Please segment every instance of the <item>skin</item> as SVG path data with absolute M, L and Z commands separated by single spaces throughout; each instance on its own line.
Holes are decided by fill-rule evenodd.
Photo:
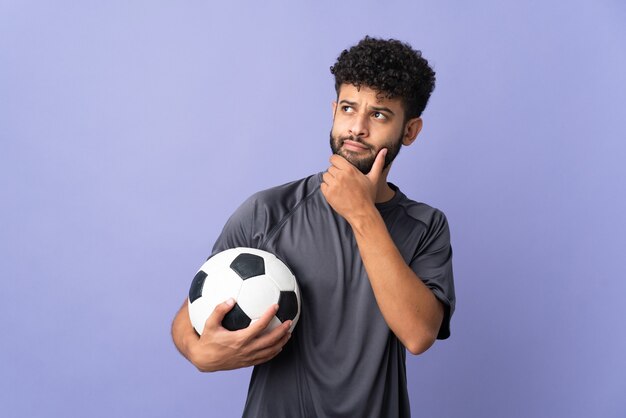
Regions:
M 333 103 L 334 118 L 332 136 L 336 138 L 348 136 L 359 137 L 367 146 L 351 141 L 345 141 L 337 153 L 330 158 L 330 166 L 324 175 L 321 190 L 331 207 L 347 221 L 351 226 L 378 305 L 389 327 L 408 350 L 415 355 L 427 350 L 434 343 L 444 315 L 444 307 L 405 262 L 393 241 L 375 204 L 390 200 L 395 193 L 386 182 L 391 166 L 385 167 L 384 160 L 389 139 L 400 136 L 402 145 L 407 146 L 414 142 L 422 126 L 421 118 L 410 119 L 404 124 L 404 110 L 401 100 L 379 98 L 376 91 L 364 86 L 359 89 L 352 85 L 343 85 L 340 89 L 337 101 Z M 373 157 L 374 161 L 371 169 L 366 175 L 358 170 L 352 162 Z
M 330 158 L 330 166 L 323 176 L 321 191 L 332 208 L 345 219 L 351 226 L 378 305 L 388 326 L 411 353 L 418 354 L 427 350 L 434 342 L 443 318 L 443 306 L 404 261 L 389 234 L 375 204 L 390 200 L 395 193 L 386 182 L 391 166 L 385 164 L 386 151 L 399 141 L 405 146 L 412 145 L 422 127 L 421 117 L 404 121 L 403 105 L 399 99 L 378 98 L 375 91 L 365 86 L 358 88 L 345 83 L 340 89 L 337 100 L 333 105 L 333 124 L 331 135 L 337 153 Z M 278 355 L 291 336 L 289 330 L 291 320 L 267 333 L 263 333 L 277 309 L 277 305 L 271 306 L 261 319 L 245 329 L 230 332 L 221 326 L 221 321 L 234 304 L 232 299 L 217 306 L 206 322 L 202 335 L 198 336 L 190 323 L 186 299 L 176 315 L 172 325 L 172 338 L 179 351 L 200 371 L 207 372 L 240 368 L 263 363 Z
M 263 332 L 278 309 L 278 305 L 271 306 L 259 320 L 242 330 L 230 331 L 220 325 L 227 312 L 231 310 L 234 305 L 234 300 L 230 299 L 217 306 L 206 322 L 202 335 L 198 336 L 190 322 L 187 303 L 186 299 L 174 320 L 172 326 L 172 338 L 180 353 L 185 357 L 201 372 L 208 372 L 234 369 L 251 366 L 263 363 L 276 356 L 280 352 L 291 336 L 289 329 L 292 321 L 287 321 L 268 333 Z

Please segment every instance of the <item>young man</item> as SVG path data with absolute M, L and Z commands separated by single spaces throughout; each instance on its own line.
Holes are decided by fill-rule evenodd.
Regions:
M 213 253 L 237 246 L 259 248 L 275 254 L 289 266 L 297 277 L 302 297 L 301 316 L 292 336 L 288 333 L 289 321 L 268 333 L 262 333 L 277 308 L 273 306 L 262 319 L 243 330 L 231 332 L 221 327 L 221 320 L 233 305 L 232 299 L 218 306 L 207 321 L 201 338 L 190 325 L 186 300 L 175 318 L 172 329 L 174 342 L 183 355 L 202 371 L 224 370 L 255 365 L 244 413 L 245 417 L 410 417 L 406 380 L 405 349 L 416 355 L 425 351 L 437 340 L 449 337 L 449 322 L 455 306 L 449 228 L 443 212 L 411 200 L 387 180 L 391 164 L 401 147 L 413 144 L 422 126 L 421 114 L 434 87 L 435 75 L 420 52 L 398 41 L 365 38 L 352 48 L 342 52 L 331 70 L 336 80 L 337 101 L 333 103 L 333 120 L 330 143 L 333 154 L 326 172 L 254 194 L 230 217 L 213 249 Z

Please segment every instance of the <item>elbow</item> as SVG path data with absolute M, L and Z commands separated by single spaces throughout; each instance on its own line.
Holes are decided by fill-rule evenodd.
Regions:
M 415 323 L 412 328 L 413 332 L 408 336 L 407 341 L 403 341 L 404 345 L 411 354 L 418 355 L 427 351 L 435 342 L 439 333 L 443 319 L 444 314 L 443 307 L 439 302 L 439 315 L 437 315 L 431 320 L 419 322 Z
M 436 339 L 436 335 L 427 334 L 418 336 L 409 340 L 404 343 L 405 348 L 413 355 L 419 355 L 427 351 L 434 343 Z

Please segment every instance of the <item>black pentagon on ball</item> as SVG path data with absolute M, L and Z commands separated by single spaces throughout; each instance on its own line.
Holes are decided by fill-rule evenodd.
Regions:
M 189 300 L 191 304 L 196 300 L 202 296 L 202 292 L 204 283 L 207 275 L 204 271 L 200 270 L 195 276 L 192 281 L 189 292 Z
M 296 294 L 294 291 L 281 291 L 278 302 L 279 308 L 276 314 L 276 316 L 281 322 L 285 322 L 287 320 L 293 320 L 296 316 L 298 312 L 298 302 Z
M 235 304 L 233 308 L 227 313 L 222 321 L 222 326 L 230 331 L 234 331 L 248 327 L 251 323 L 251 319 L 247 315 L 240 307 L 238 304 Z
M 241 253 L 231 262 L 230 268 L 236 272 L 240 277 L 243 280 L 265 274 L 264 260 L 260 256 L 248 253 Z

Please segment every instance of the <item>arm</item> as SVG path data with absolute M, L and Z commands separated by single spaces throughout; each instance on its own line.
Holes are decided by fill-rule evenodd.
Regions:
M 227 301 L 217 306 L 206 322 L 201 337 L 197 334 L 191 323 L 189 316 L 187 298 L 172 322 L 172 338 L 175 345 L 182 355 L 201 371 L 206 372 L 239 368 L 263 363 L 277 355 L 290 337 L 289 328 L 292 321 L 287 321 L 269 332 L 264 332 L 276 311 L 276 306 L 270 308 L 260 319 L 244 329 L 232 332 L 222 327 L 221 323 L 224 317 L 234 306 L 233 301 Z M 249 198 L 232 214 L 224 227 L 213 248 L 213 254 L 233 247 L 257 247 L 258 240 L 254 225 L 256 210 L 255 198 Z
M 172 339 L 179 352 L 193 364 L 199 371 L 206 372 L 235 369 L 260 364 L 268 361 L 279 353 L 290 338 L 289 328 L 292 321 L 287 321 L 268 333 L 263 332 L 278 309 L 277 305 L 270 307 L 259 320 L 244 329 L 230 332 L 221 326 L 222 320 L 226 314 L 235 305 L 232 299 L 217 306 L 206 322 L 202 335 L 198 336 L 191 324 L 189 317 L 187 301 L 186 299 L 173 320 L 172 327 Z
M 350 223 L 379 308 L 389 327 L 408 350 L 415 355 L 427 350 L 435 341 L 444 316 L 443 305 L 405 262 L 391 238 L 381 216 L 375 206 L 377 193 L 381 193 L 386 183 L 383 173 L 385 150 L 382 150 L 378 155 L 370 173 L 366 175 L 361 174 L 354 166 L 340 156 L 331 157 L 331 166 L 325 174 L 321 189 L 330 205 Z
M 441 303 L 405 262 L 392 240 L 378 211 L 374 210 L 351 223 L 360 253 L 379 307 L 386 321 L 394 333 L 412 354 L 419 354 L 427 350 L 435 341 L 444 316 L 444 310 Z

